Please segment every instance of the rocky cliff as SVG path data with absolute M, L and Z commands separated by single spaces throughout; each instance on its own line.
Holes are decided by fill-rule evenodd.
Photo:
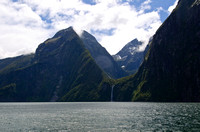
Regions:
M 158 30 L 154 36 L 144 61 L 142 65 L 136 75 L 125 78 L 118 80 L 118 84 L 115 89 L 116 89 L 115 94 L 115 100 L 134 101 L 187 101 L 185 102 L 194 101 L 200 101 L 200 39 L 200 0 L 180 0 L 176 8 Z

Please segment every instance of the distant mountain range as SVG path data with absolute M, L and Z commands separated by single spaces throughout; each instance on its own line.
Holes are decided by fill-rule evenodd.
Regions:
M 113 57 L 120 67 L 121 66 L 127 73 L 132 74 L 136 72 L 143 61 L 144 57 L 145 56 L 144 51 L 140 51 L 139 49 L 140 47 L 143 43 L 139 41 L 136 39 L 133 40 L 127 44 L 115 55 L 113 55 Z
M 200 21 L 200 0 L 179 0 L 178 5 L 167 19 L 157 31 L 143 52 L 139 52 L 138 48 L 142 43 L 135 39 L 129 43 L 120 51 L 112 57 L 96 40 L 92 35 L 85 31 L 79 37 L 72 27 L 59 31 L 51 38 L 39 45 L 34 54 L 20 56 L 12 58 L 8 58 L 0 60 L 0 101 L 110 101 L 111 99 L 115 101 L 145 101 L 168 102 L 200 102 L 200 96 Z M 127 76 L 129 74 L 133 75 Z

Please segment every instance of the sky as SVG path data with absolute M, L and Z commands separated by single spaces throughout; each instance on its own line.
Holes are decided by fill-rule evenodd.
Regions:
M 81 31 L 85 30 L 95 36 L 102 46 L 106 48 L 111 55 L 116 54 L 127 43 L 136 38 L 145 43 L 140 48 L 141 52 L 144 49 L 148 42 L 149 38 L 153 36 L 159 27 L 170 14 L 177 4 L 178 0 L 0 0 L 0 59 L 8 57 L 11 57 L 23 54 L 33 53 L 41 42 L 42 43 L 47 39 L 53 37 L 54 34 L 60 30 L 73 26 L 77 33 L 81 36 Z

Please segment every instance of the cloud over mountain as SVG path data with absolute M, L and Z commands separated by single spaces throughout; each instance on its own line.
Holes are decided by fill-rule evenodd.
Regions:
M 136 7 L 130 0 L 95 0 L 88 2 L 85 0 L 75 0 L 71 1 L 67 0 L 0 0 L 0 32 L 1 33 L 0 40 L 1 41 L 0 46 L 0 58 L 11 56 L 19 55 L 19 54 L 32 52 L 35 50 L 39 43 L 43 42 L 46 38 L 51 37 L 57 31 L 68 27 L 73 26 L 77 29 L 85 30 L 89 32 L 94 35 L 105 48 L 112 54 L 117 52 L 128 42 L 134 38 L 138 38 L 139 40 L 147 43 L 149 38 L 154 34 L 157 29 L 161 24 L 159 9 L 155 10 L 150 10 L 152 1 L 148 0 L 143 1 L 140 5 Z

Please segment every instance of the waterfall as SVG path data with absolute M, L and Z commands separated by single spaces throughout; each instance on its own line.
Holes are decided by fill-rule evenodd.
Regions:
M 115 85 L 112 85 L 111 90 L 111 102 L 113 102 L 113 92 Z
M 63 80 L 63 76 L 60 76 L 59 82 L 58 83 L 56 87 L 52 97 L 50 101 L 51 102 L 56 102 L 58 99 L 58 95 L 57 95 L 60 88 Z

